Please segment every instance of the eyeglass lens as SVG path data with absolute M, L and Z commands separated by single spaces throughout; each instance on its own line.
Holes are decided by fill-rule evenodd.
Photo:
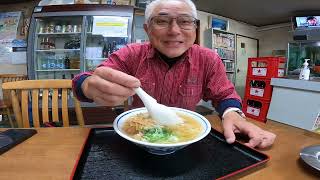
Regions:
M 172 23 L 175 18 L 176 20 L 176 22 L 181 29 L 190 30 L 194 28 L 196 24 L 195 23 L 196 19 L 191 16 L 180 16 L 176 17 L 164 16 L 156 16 L 152 18 L 153 25 L 157 28 L 160 29 L 164 28 L 168 28 L 171 23 Z

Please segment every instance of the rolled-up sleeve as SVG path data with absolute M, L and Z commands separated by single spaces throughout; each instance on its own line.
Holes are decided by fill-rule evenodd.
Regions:
M 90 72 L 85 72 L 80 74 L 79 74 L 75 76 L 72 80 L 72 83 L 73 93 L 78 100 L 84 102 L 92 102 L 94 101 L 90 99 L 85 96 L 83 92 L 81 87 L 84 80 L 88 77 L 92 75 L 92 73 Z

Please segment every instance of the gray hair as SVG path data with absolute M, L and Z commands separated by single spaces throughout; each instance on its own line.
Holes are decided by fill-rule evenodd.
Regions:
M 165 3 L 169 1 L 178 1 L 186 3 L 191 9 L 192 11 L 192 16 L 195 18 L 197 18 L 197 10 L 195 4 L 190 0 L 155 0 L 151 2 L 151 3 L 146 6 L 145 15 L 145 23 L 147 24 L 151 17 L 151 15 L 155 8 L 156 7 L 161 4 Z

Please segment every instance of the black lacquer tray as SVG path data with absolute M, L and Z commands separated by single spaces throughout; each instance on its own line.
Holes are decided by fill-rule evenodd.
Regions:
M 163 156 L 155 155 L 149 153 L 137 146 L 121 137 L 111 128 L 92 128 L 80 158 L 74 169 L 74 173 L 71 178 L 75 179 L 92 180 L 104 179 L 117 180 L 155 180 L 162 179 L 193 180 L 222 179 L 242 176 L 260 168 L 269 160 L 268 156 L 253 149 L 247 147 L 238 142 L 231 145 L 226 143 L 222 134 L 216 130 L 212 129 L 209 135 L 199 142 L 192 144 L 172 154 Z
M 17 145 L 21 143 L 32 136 L 37 133 L 37 131 L 33 129 L 9 129 L 2 132 L 0 132 L 0 155 L 4 153 Z

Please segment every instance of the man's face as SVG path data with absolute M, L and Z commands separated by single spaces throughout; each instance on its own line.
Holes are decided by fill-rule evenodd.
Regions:
M 309 25 L 313 25 L 313 26 L 317 25 L 317 19 L 313 18 L 315 19 L 309 19 L 308 22 Z
M 148 24 L 144 24 L 144 28 L 147 34 L 152 45 L 159 51 L 163 54 L 170 58 L 178 57 L 188 50 L 193 44 L 195 40 L 196 36 L 196 27 L 194 24 L 190 25 L 190 20 L 195 20 L 192 16 L 192 10 L 185 3 L 177 1 L 172 1 L 160 5 L 155 8 L 151 15 L 151 20 Z M 166 28 L 166 24 L 168 25 Z

